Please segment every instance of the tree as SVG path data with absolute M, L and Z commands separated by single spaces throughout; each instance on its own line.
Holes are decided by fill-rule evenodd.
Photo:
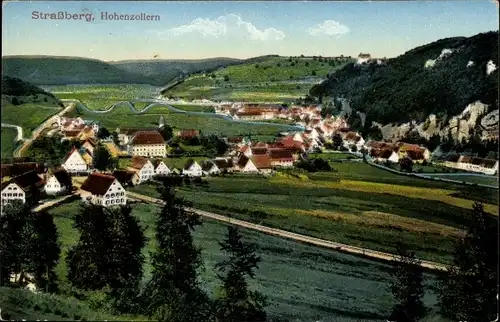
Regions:
M 80 236 L 79 242 L 68 253 L 68 278 L 73 285 L 83 290 L 99 290 L 106 289 L 106 296 L 116 310 L 124 313 L 134 311 L 137 300 L 139 284 L 142 277 L 142 269 L 144 261 L 142 250 L 146 242 L 144 230 L 140 225 L 138 219 L 132 215 L 130 206 L 113 207 L 109 208 L 96 205 L 85 205 L 75 219 L 74 227 L 79 230 Z
M 55 292 L 57 288 L 57 278 L 54 270 L 58 263 L 60 256 L 60 244 L 58 240 L 58 231 L 53 219 L 53 216 L 45 211 L 41 211 L 37 213 L 31 212 L 31 222 L 35 229 L 34 230 L 35 234 L 31 240 L 30 254 L 31 264 L 30 271 L 33 272 L 34 281 L 38 288 L 46 291 L 47 292 Z
M 102 171 L 106 170 L 111 169 L 114 167 L 115 163 L 110 153 L 107 148 L 102 145 L 100 145 L 95 149 L 93 159 L 93 164 L 94 168 L 95 168 Z
M 498 246 L 498 219 L 485 212 L 482 203 L 474 203 L 470 224 L 466 235 L 456 243 L 454 252 L 453 263 L 438 282 L 438 301 L 440 309 L 442 315 L 454 321 L 492 321 L 496 318 L 497 310 L 497 296 L 498 292 L 497 283 L 497 260 L 499 255 Z
M 415 322 L 421 320 L 427 313 L 427 309 L 422 301 L 424 295 L 423 274 L 423 269 L 419 260 L 415 258 L 415 252 L 409 252 L 401 246 L 398 246 L 398 254 L 392 262 L 393 266 L 391 273 L 392 277 L 389 288 L 396 302 L 391 311 L 390 321 L 401 322 Z
M 206 294 L 201 290 L 198 279 L 198 270 L 203 265 L 200 249 L 194 245 L 192 233 L 195 227 L 201 224 L 199 216 L 186 210 L 186 202 L 181 198 L 175 196 L 175 186 L 181 184 L 182 178 L 175 180 L 164 180 L 159 190 L 165 203 L 156 220 L 156 249 L 151 254 L 152 264 L 152 276 L 148 284 L 145 299 L 148 304 L 147 313 L 156 319 L 165 321 L 194 322 L 205 320 L 210 310 L 209 300 Z
M 127 205 L 119 208 L 109 209 L 108 214 L 112 222 L 111 229 L 111 234 L 113 242 L 108 251 L 108 269 L 115 273 L 109 284 L 111 290 L 110 295 L 113 300 L 113 307 L 123 313 L 138 311 L 134 307 L 137 303 L 138 291 L 143 272 L 144 257 L 142 250 L 146 243 L 146 238 L 144 234 L 144 229 L 140 224 L 138 219 L 132 215 L 132 211 L 131 207 Z
M 399 160 L 400 168 L 402 171 L 411 172 L 412 172 L 413 162 L 411 158 L 407 157 L 404 157 Z
M 224 81 L 227 81 L 225 82 L 229 81 L 229 76 L 227 75 L 224 76 Z
M 43 211 L 38 213 L 31 211 L 32 205 L 31 203 L 22 204 L 17 201 L 12 204 L 6 205 L 4 209 L 4 214 L 0 217 L 1 221 L 0 240 L 0 285 L 10 285 L 10 277 L 14 274 L 18 275 L 15 282 L 16 285 L 24 285 L 27 281 L 27 274 L 32 275 L 33 281 L 38 288 L 48 291 L 55 291 L 56 287 L 56 278 L 54 269 L 58 262 L 60 253 L 57 230 L 51 215 Z
M 100 139 L 104 139 L 109 137 L 110 136 L 110 132 L 104 127 L 100 127 L 97 133 L 97 137 Z
M 166 124 L 159 128 L 160 133 L 165 141 L 167 141 L 173 138 L 174 137 L 173 130 L 169 125 Z
M 19 105 L 20 104 L 17 98 L 16 97 L 12 97 L 11 101 L 13 105 Z
M 338 150 L 343 144 L 343 140 L 340 134 L 336 133 L 332 138 L 332 143 L 335 149 Z
M 75 218 L 73 227 L 78 230 L 80 235 L 78 243 L 69 250 L 67 255 L 68 275 L 68 280 L 76 287 L 83 290 L 99 290 L 105 287 L 109 279 L 108 274 L 109 270 L 106 260 L 109 248 L 112 244 L 112 239 L 110 235 L 110 221 L 104 210 L 104 207 L 90 204 L 82 206 L 80 211 Z
M 229 258 L 216 264 L 217 273 L 218 278 L 221 282 L 221 289 L 219 297 L 216 300 L 216 321 L 236 322 L 243 321 L 266 321 L 266 314 L 264 308 L 267 304 L 264 296 L 258 292 L 253 292 L 248 289 L 247 277 L 254 278 L 256 270 L 260 261 L 260 257 L 255 254 L 255 245 L 243 242 L 242 237 L 237 228 L 233 226 L 229 226 L 224 240 L 219 243 L 222 251 L 228 253 Z
M 351 152 L 357 152 L 357 146 L 354 144 L 353 143 L 350 147 Z
M 314 69 L 311 74 L 312 76 L 316 76 L 317 74 L 317 73 Z

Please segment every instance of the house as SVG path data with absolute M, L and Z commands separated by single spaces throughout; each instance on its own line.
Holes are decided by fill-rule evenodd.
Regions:
M 292 167 L 294 163 L 295 159 L 294 158 L 291 151 L 286 149 L 270 149 L 269 152 L 270 162 L 272 166 L 287 167 Z
M 251 150 L 251 155 L 264 155 L 268 153 L 268 151 L 267 147 L 252 147 Z
M 408 150 L 405 154 L 405 156 L 409 158 L 415 163 L 422 163 L 426 160 L 425 159 L 423 152 L 420 150 Z
M 398 163 L 399 161 L 399 155 L 391 149 L 371 149 L 369 152 L 370 157 L 375 161 L 380 162 L 386 162 L 386 161 L 394 163 Z
M 182 171 L 182 174 L 187 175 L 191 177 L 198 177 L 202 176 L 203 172 L 203 170 L 201 166 L 194 160 L 191 159 L 187 161 Z
M 152 163 L 154 167 L 154 171 L 155 175 L 168 175 L 172 172 L 171 171 L 168 167 L 163 161 L 159 159 L 155 159 Z
M 371 55 L 368 53 L 361 53 L 358 55 L 357 64 L 362 64 L 367 62 L 371 60 Z
M 272 166 L 270 157 L 266 154 L 267 155 L 255 155 L 251 157 L 251 160 L 254 165 L 258 170 L 259 172 L 266 173 L 270 173 L 272 170 Z
M 5 164 L 1 164 L 1 169 L 0 176 L 1 178 L 10 177 L 14 177 L 25 173 L 29 171 L 34 170 L 39 174 L 44 174 L 46 171 L 45 163 L 41 162 L 17 162 L 19 163 Z
M 111 206 L 125 205 L 127 201 L 126 192 L 122 185 L 120 183 L 114 176 L 96 172 L 90 174 L 80 188 L 82 200 L 96 205 Z
M 410 144 L 402 142 L 398 142 L 394 148 L 397 153 L 398 153 L 400 158 L 401 158 L 407 155 L 409 151 L 413 151 L 414 156 L 422 154 L 421 158 L 419 155 L 418 160 L 427 160 L 427 162 L 430 158 L 430 152 L 427 148 L 414 144 Z M 412 157 L 408 155 L 410 158 Z
M 129 170 L 114 170 L 113 175 L 120 183 L 123 187 L 130 186 L 134 186 L 140 184 L 140 178 L 138 174 L 138 172 Z
M 96 139 L 92 138 L 87 138 L 82 145 L 82 149 L 83 148 L 87 151 L 89 155 L 93 156 L 95 150 L 98 145 L 98 143 Z
M 212 160 L 212 161 L 221 171 L 222 172 L 232 172 L 235 170 L 235 166 L 232 160 L 233 159 L 227 158 L 229 159 L 223 158 L 217 158 Z
M 63 168 L 58 168 L 47 173 L 44 188 L 46 195 L 58 195 L 72 192 L 72 180 L 70 174 Z
M 258 172 L 259 170 L 255 165 L 252 160 L 248 157 L 246 155 L 242 154 L 243 155 L 240 155 L 236 163 L 237 167 L 239 171 L 247 173 L 252 172 Z
M 448 167 L 459 169 L 467 171 L 483 173 L 489 175 L 496 175 L 498 172 L 498 160 L 491 159 L 487 159 L 462 155 L 457 158 L 457 156 L 450 157 L 445 163 L 444 165 Z
M 136 133 L 140 131 L 158 131 L 158 128 L 117 128 L 116 131 L 119 143 L 119 145 L 123 146 L 128 145 L 133 138 Z
M 239 118 L 237 119 L 246 120 L 260 120 L 264 118 L 263 113 L 259 110 L 246 110 L 238 112 L 237 111 L 236 116 Z
M 364 147 L 365 141 L 358 133 L 352 131 L 346 132 L 348 133 L 343 134 L 343 142 L 344 146 L 350 150 L 353 145 L 356 147 L 356 151 L 353 152 L 356 152 L 360 150 L 360 149 Z
M 20 200 L 24 205 L 27 201 L 31 201 L 35 202 L 39 200 L 41 190 L 44 184 L 44 180 L 39 176 L 35 170 L 31 170 L 23 174 L 16 176 L 9 180 L 1 184 L 2 192 L 1 198 L 2 202 L 2 206 L 11 202 L 15 200 Z
M 88 159 L 86 160 L 84 159 L 78 150 L 74 147 L 73 147 L 64 160 L 62 165 L 64 169 L 70 173 L 88 172 L 89 168 Z
M 188 130 L 182 130 L 177 133 L 177 136 L 181 137 L 183 139 L 190 139 L 199 136 L 199 131 L 191 129 L 186 129 Z
M 161 134 L 157 131 L 138 131 L 134 136 L 131 142 L 131 154 L 141 156 L 149 156 L 166 157 L 166 145 L 164 140 Z
M 79 133 L 77 138 L 82 141 L 84 141 L 90 139 L 95 139 L 96 137 L 97 132 L 94 131 L 93 127 L 89 126 L 85 126 Z
M 220 174 L 221 172 L 221 171 L 215 163 L 211 161 L 208 160 L 201 163 L 203 174 L 208 175 L 213 175 Z
M 245 155 L 245 156 L 250 157 L 252 154 L 252 150 L 249 145 L 246 145 L 242 146 L 239 150 L 239 152 Z
M 131 164 L 128 168 L 127 170 L 136 172 L 139 178 L 139 183 L 142 183 L 152 179 L 155 174 L 154 167 L 152 163 L 146 158 L 139 156 L 135 156 L 131 158 Z

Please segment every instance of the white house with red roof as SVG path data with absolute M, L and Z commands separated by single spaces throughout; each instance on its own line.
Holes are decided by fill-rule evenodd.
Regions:
M 89 166 L 87 162 L 75 147 L 73 147 L 73 148 L 68 154 L 64 160 L 62 166 L 64 169 L 70 173 L 85 172 L 89 171 Z
M 114 206 L 125 205 L 127 202 L 126 191 L 120 183 L 114 176 L 100 173 L 91 173 L 87 178 L 80 188 L 81 192 L 81 197 L 84 202 L 86 202 L 107 207 L 110 206 Z

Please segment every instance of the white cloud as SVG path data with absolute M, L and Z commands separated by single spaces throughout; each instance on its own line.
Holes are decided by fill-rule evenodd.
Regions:
M 343 25 L 336 21 L 331 20 L 327 20 L 323 22 L 313 26 L 306 30 L 311 36 L 318 36 L 322 35 L 331 36 L 338 36 L 346 34 L 350 32 L 350 30 L 347 26 Z
M 283 40 L 285 36 L 284 32 L 275 28 L 259 29 L 251 23 L 243 20 L 241 17 L 235 14 L 228 14 L 230 15 L 221 16 L 213 20 L 206 18 L 197 18 L 188 24 L 179 26 L 168 30 L 165 33 L 169 35 L 180 36 L 186 34 L 196 33 L 201 35 L 203 37 L 213 37 L 217 38 L 222 37 L 226 37 L 230 35 L 235 35 L 241 37 L 248 38 L 252 40 L 266 41 L 271 40 Z

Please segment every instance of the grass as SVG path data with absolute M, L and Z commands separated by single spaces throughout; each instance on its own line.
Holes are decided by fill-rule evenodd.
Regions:
M 13 128 L 1 128 L 1 157 L 2 159 L 7 158 L 11 158 L 15 149 L 17 145 L 18 144 L 14 141 L 17 137 L 17 130 Z
M 313 153 L 309 154 L 310 159 L 311 158 L 319 158 L 327 160 L 347 159 L 360 159 L 360 157 L 358 157 L 352 154 L 339 152 L 340 153 Z
M 256 279 L 250 282 L 251 287 L 262 292 L 268 297 L 270 304 L 267 310 L 273 316 L 277 315 L 291 319 L 305 321 L 340 318 L 344 321 L 358 321 L 362 319 L 382 319 L 386 316 L 391 305 L 391 299 L 386 289 L 390 274 L 389 268 L 387 264 L 315 247 L 249 230 L 241 229 L 244 239 L 257 245 L 257 250 L 262 260 Z M 213 266 L 224 257 L 219 248 L 218 242 L 222 239 L 226 231 L 226 224 L 204 219 L 202 226 L 197 228 L 194 234 L 195 241 L 202 249 L 202 254 L 206 268 L 200 273 L 204 288 L 211 293 L 215 290 L 218 284 Z M 56 224 L 60 232 L 64 252 L 70 246 L 77 242 L 78 234 L 71 226 L 72 219 L 78 209 L 78 200 L 49 210 L 54 216 Z M 149 254 L 154 248 L 154 223 L 157 206 L 141 203 L 133 205 L 133 214 L 137 216 L 146 227 L 146 235 L 150 239 L 144 251 L 147 259 L 145 278 L 150 277 Z M 427 289 L 425 300 L 431 306 L 435 304 L 435 297 L 430 286 L 435 276 L 426 274 Z M 58 271 L 64 274 L 64 268 L 61 264 Z
M 246 135 L 250 133 L 253 135 L 270 135 L 274 136 L 279 132 L 284 130 L 283 126 L 275 124 L 263 124 L 241 123 L 230 121 L 216 117 L 188 115 L 181 113 L 170 112 L 166 107 L 159 106 L 155 106 L 146 113 L 137 115 L 131 113 L 128 108 L 121 107 L 117 108 L 110 112 L 103 115 L 99 115 L 82 112 L 70 112 L 67 116 L 73 116 L 78 115 L 85 119 L 94 120 L 98 121 L 105 127 L 111 130 L 121 127 L 151 127 L 158 126 L 160 115 L 165 115 L 165 122 L 175 130 L 185 129 L 187 128 L 200 130 L 205 134 L 216 134 L 226 136 L 233 136 Z
M 60 111 L 61 107 L 52 105 L 46 105 L 34 103 L 25 103 L 27 104 L 17 105 L 8 104 L 2 105 L 1 110 L 2 114 L 1 118 L 3 123 L 7 123 L 19 126 L 23 128 L 23 136 L 27 137 L 31 136 L 31 132 L 47 119 L 53 115 Z
M 250 221 L 307 235 L 357 246 L 393 253 L 398 241 L 403 242 L 421 258 L 446 263 L 450 262 L 454 241 L 462 234 L 462 230 L 468 223 L 472 205 L 474 201 L 486 202 L 485 209 L 491 213 L 498 215 L 494 192 L 490 189 L 484 189 L 480 192 L 474 193 L 477 188 L 447 185 L 421 185 L 420 179 L 401 177 L 392 177 L 384 171 L 386 183 L 380 183 L 381 177 L 369 172 L 373 168 L 365 164 L 339 163 L 338 173 L 310 174 L 310 180 L 303 180 L 279 177 L 265 178 L 238 176 L 218 177 L 208 178 L 208 187 L 198 186 L 183 187 L 178 193 L 200 208 Z M 140 185 L 130 190 L 146 195 L 157 196 L 154 186 Z M 363 170 L 372 175 L 362 178 Z M 352 179 L 353 174 L 359 177 Z
M 146 317 L 116 316 L 91 308 L 88 304 L 73 298 L 69 298 L 65 296 L 50 294 L 35 294 L 28 290 L 0 287 L 0 305 L 2 316 L 5 320 L 27 321 L 43 320 L 56 321 L 67 321 L 82 320 L 93 321 L 101 320 L 119 321 L 146 320 Z
M 280 102 L 295 99 L 306 94 L 313 85 L 326 77 L 328 73 L 346 64 L 338 62 L 336 66 L 330 66 L 329 62 L 321 61 L 306 57 L 302 58 L 271 57 L 262 61 L 225 67 L 209 74 L 197 74 L 190 77 L 182 83 L 166 92 L 166 96 L 182 97 L 188 99 L 209 98 L 219 100 L 232 100 L 274 102 Z
M 76 85 L 54 86 L 41 86 L 46 90 L 50 91 L 60 99 L 78 99 L 90 109 L 101 110 L 109 108 L 110 106 L 119 101 L 132 101 L 136 99 L 151 99 L 158 95 L 160 88 L 148 85 L 136 84 L 118 84 L 114 85 Z M 145 103 L 136 103 L 140 106 Z
M 463 174 L 465 175 L 447 175 L 429 174 L 431 177 L 438 178 L 453 180 L 462 181 L 479 184 L 498 186 L 499 182 L 498 177 L 493 176 L 489 177 L 488 177 L 469 175 Z
M 194 105 L 184 104 L 186 105 L 172 105 L 172 106 L 182 110 L 196 112 L 205 112 L 207 113 L 214 112 L 214 107 L 210 106 Z

